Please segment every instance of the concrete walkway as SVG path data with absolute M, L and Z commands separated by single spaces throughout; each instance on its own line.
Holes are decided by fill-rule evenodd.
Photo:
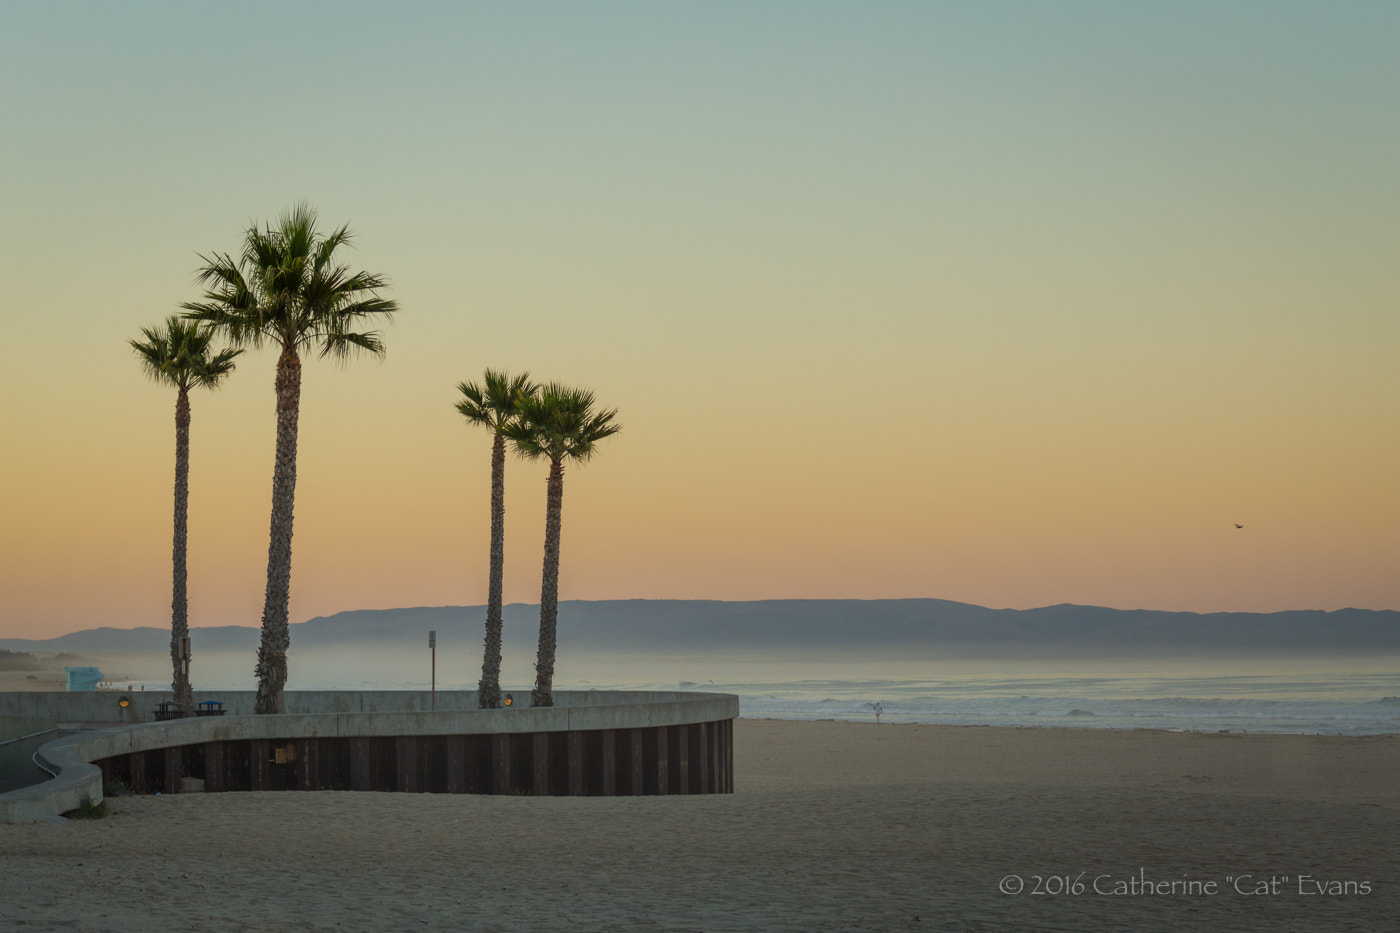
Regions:
M 51 775 L 48 779 L 0 795 L 0 823 L 17 823 L 42 821 L 65 822 L 61 814 L 80 807 L 86 797 L 96 804 L 102 801 L 102 775 L 100 769 L 89 763 L 81 753 L 80 749 L 94 738 L 129 730 L 130 725 L 109 723 L 70 723 L 59 725 L 57 737 L 41 746 L 34 754 L 35 763 Z

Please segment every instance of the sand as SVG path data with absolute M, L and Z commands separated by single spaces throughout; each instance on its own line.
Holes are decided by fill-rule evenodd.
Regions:
M 855 724 L 740 720 L 736 725 L 736 794 L 712 797 L 591 799 L 337 793 L 246 793 L 114 799 L 107 820 L 52 825 L 0 826 L 0 930 L 164 930 L 799 931 L 850 930 L 1387 930 L 1400 912 L 1400 739 Z M 1194 882 L 1196 894 L 1173 892 L 1171 883 Z
M 133 682 L 148 681 L 160 684 L 168 683 L 171 677 L 170 662 L 168 655 L 132 652 L 85 653 L 81 655 L 46 652 L 25 652 L 38 663 L 35 668 L 0 669 L 0 692 L 34 692 L 63 691 L 67 689 L 65 666 L 97 666 L 112 683 L 120 685 Z

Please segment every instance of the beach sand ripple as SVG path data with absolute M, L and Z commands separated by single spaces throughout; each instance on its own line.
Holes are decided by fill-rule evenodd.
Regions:
M 0 929 L 110 931 L 555 930 L 586 931 L 1187 930 L 1388 930 L 1400 906 L 1400 834 L 1400 741 L 1391 736 L 1356 738 L 738 721 L 735 795 L 679 798 L 551 798 L 286 792 L 113 799 L 106 821 L 0 827 Z M 1108 887 L 1131 880 L 1217 882 L 1216 894 L 1095 894 L 1093 879 Z M 1301 894 L 1298 885 L 1368 882 L 1370 894 Z M 1030 893 L 1064 875 L 1087 886 L 1084 893 Z M 1243 894 L 1234 889 L 1243 876 L 1246 890 L 1273 880 L 1277 893 Z M 1018 895 L 998 890 L 1009 875 L 1026 885 Z

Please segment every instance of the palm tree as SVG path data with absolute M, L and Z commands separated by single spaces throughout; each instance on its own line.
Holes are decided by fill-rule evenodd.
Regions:
M 336 251 L 353 239 L 346 225 L 323 237 L 316 229 L 317 212 L 302 203 L 281 217 L 276 227 L 248 227 L 239 259 L 221 253 L 199 254 L 205 264 L 196 272 L 196 281 L 208 287 L 201 301 L 183 304 L 188 318 L 208 323 L 237 346 L 259 347 L 266 343 L 280 349 L 275 381 L 277 427 L 266 591 L 256 669 L 259 684 L 255 706 L 256 713 L 283 713 L 289 639 L 288 620 L 302 351 L 318 350 L 320 356 L 346 360 L 357 350 L 381 357 L 384 351 L 378 332 L 351 329 L 367 319 L 394 314 L 398 304 L 377 294 L 387 283 L 381 275 L 351 271 L 337 260 Z
M 192 696 L 186 647 L 188 636 L 187 561 L 187 532 L 190 412 L 189 391 L 201 387 L 215 389 L 235 367 L 234 359 L 243 351 L 229 348 L 210 355 L 211 332 L 177 316 L 171 316 L 163 328 L 142 328 L 143 340 L 129 341 L 145 374 L 157 382 L 177 388 L 175 415 L 176 442 L 174 506 L 172 619 L 170 645 L 173 670 L 172 691 L 187 716 L 192 712 Z
M 486 369 L 482 384 L 463 382 L 457 387 L 463 397 L 455 406 L 469 423 L 490 429 L 493 434 L 491 477 L 491 533 L 488 599 L 482 674 L 478 690 L 477 702 L 479 709 L 500 708 L 500 673 L 502 642 L 502 604 L 504 545 L 504 496 L 505 440 L 503 429 L 517 417 L 520 399 L 535 394 L 536 386 L 530 382 L 528 372 L 512 378 L 506 372 Z
M 519 417 L 501 429 L 505 437 L 513 441 L 518 454 L 527 459 L 549 458 L 550 468 L 547 483 L 546 524 L 536 676 L 532 697 L 533 706 L 552 706 L 552 686 L 556 648 L 559 568 L 564 460 L 585 462 L 591 458 L 599 441 L 619 432 L 622 426 L 613 422 L 617 409 L 593 412 L 593 392 L 550 383 L 518 401 Z

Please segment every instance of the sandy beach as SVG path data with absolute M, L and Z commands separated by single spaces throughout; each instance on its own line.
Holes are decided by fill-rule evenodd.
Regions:
M 1173 733 L 739 720 L 736 724 L 735 795 L 685 798 L 549 798 L 333 793 L 243 793 L 112 799 L 107 820 L 0 827 L 0 930 L 571 930 L 706 931 L 749 930 L 1384 930 L 1395 921 L 1400 892 L 1400 738 Z
M 49 652 L 28 652 L 25 660 L 35 660 L 36 665 L 6 669 L 0 668 L 0 692 L 38 692 L 67 690 L 64 666 L 97 666 L 113 685 L 136 681 L 150 681 L 164 685 L 171 679 L 169 656 L 144 652 L 109 652 L 87 653 L 81 655 Z

